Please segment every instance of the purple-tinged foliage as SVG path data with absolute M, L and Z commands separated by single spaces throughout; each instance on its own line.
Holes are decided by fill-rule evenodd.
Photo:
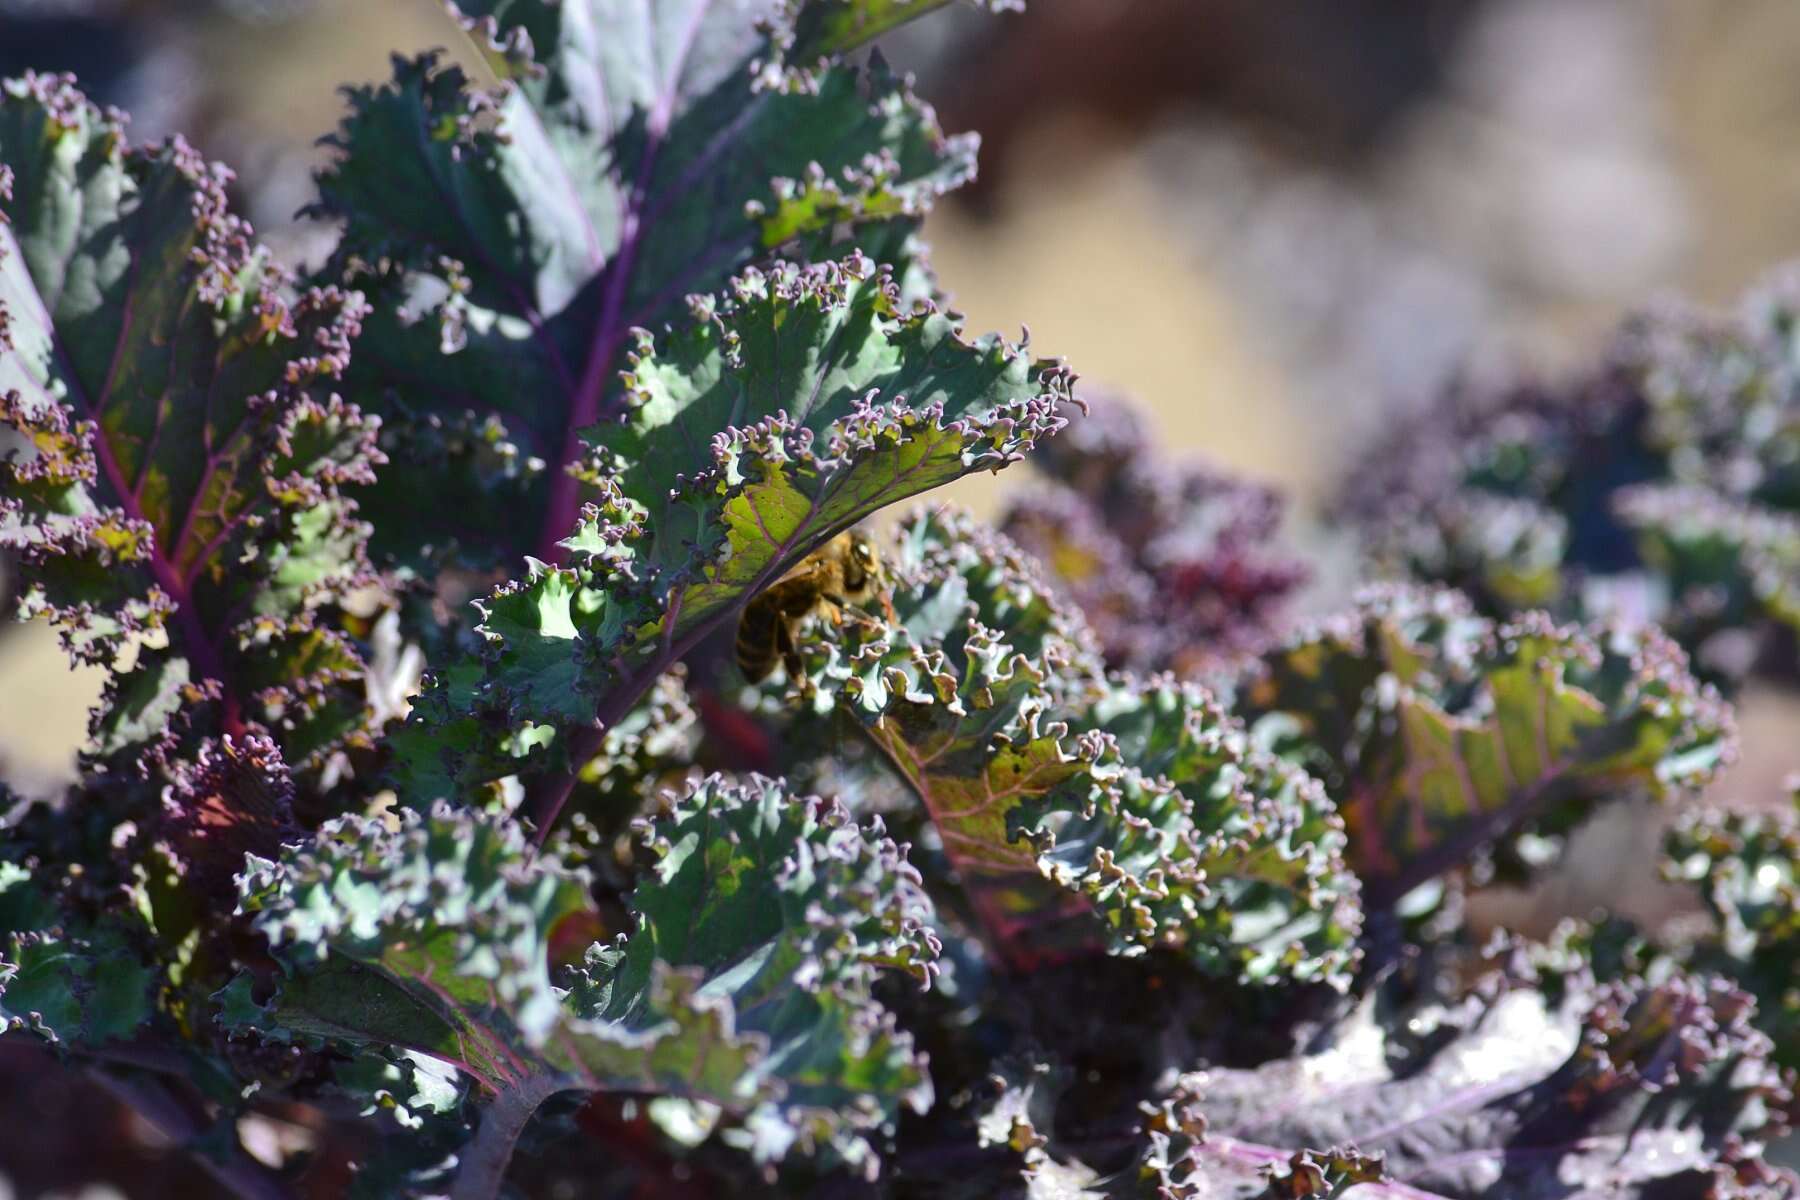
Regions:
M 1103 677 L 1081 618 L 1059 607 L 1031 560 L 1003 538 L 956 513 L 918 513 L 902 527 L 893 557 L 895 626 L 845 622 L 802 648 L 810 670 L 800 685 L 815 706 L 832 702 L 855 718 L 925 807 L 962 891 L 994 953 L 1017 970 L 1101 949 L 1134 956 L 1155 948 L 1187 955 L 1203 970 L 1249 982 L 1341 979 L 1359 922 L 1353 884 L 1342 871 L 1342 827 L 1318 783 L 1252 747 L 1244 732 L 1204 692 L 1169 681 Z
M 1671 837 L 1669 873 L 1698 885 L 1718 928 L 1680 933 L 1602 919 L 1478 960 L 1444 897 L 1485 882 L 1526 880 L 1598 806 L 1629 795 L 1688 799 L 1730 752 L 1730 714 L 1654 626 L 1580 619 L 1630 581 L 1721 672 L 1730 636 L 1794 608 L 1796 470 L 1783 302 L 1731 326 L 1647 325 L 1621 348 L 1596 404 L 1525 394 L 1450 421 L 1468 454 L 1413 459 L 1404 562 L 1464 579 L 1476 593 L 1382 591 L 1341 617 L 1277 639 L 1273 626 L 1303 570 L 1268 550 L 1282 511 L 1271 493 L 1156 456 L 1131 410 L 1109 401 L 1082 420 L 1069 368 L 994 336 L 969 338 L 938 296 L 918 233 L 931 202 L 973 172 L 973 138 L 952 136 L 864 43 L 945 0 L 471 0 L 460 15 L 501 86 L 489 93 L 434 57 L 398 60 L 391 85 L 354 91 L 315 205 L 343 235 L 314 288 L 270 265 L 224 202 L 227 176 L 179 141 L 137 149 L 64 78 L 0 84 L 0 546 L 18 563 L 19 613 L 56 623 L 73 655 L 110 671 L 78 782 L 53 802 L 0 802 L 0 1047 L 97 1078 L 242 1196 L 352 1195 L 496 1200 L 501 1195 L 1312 1198 L 1793 1196 L 1794 1181 L 1761 1157 L 1792 1109 L 1795 836 L 1784 822 L 1696 818 Z M 998 531 L 940 509 L 904 521 L 862 588 L 797 565 L 896 500 L 1032 455 L 1047 469 Z M 823 580 L 811 611 L 786 613 L 785 680 L 748 687 L 718 651 L 750 602 Z M 318 1141 L 267 1170 L 247 1157 L 239 1134 L 272 1117 Z
M 1109 668 L 1148 673 L 1168 670 L 1185 679 L 1213 674 L 1263 645 L 1281 617 L 1286 599 L 1309 575 L 1304 565 L 1269 548 L 1282 520 L 1283 502 L 1275 493 L 1197 463 L 1170 460 L 1155 444 L 1142 417 L 1122 398 L 1088 398 L 1090 411 L 1034 459 L 1042 476 L 1008 508 L 1001 527 L 1027 551 L 1040 559 L 1092 625 Z
M 1766 813 L 1731 813 L 1707 809 L 1686 815 L 1666 837 L 1664 874 L 1672 880 L 1693 884 L 1717 926 L 1713 935 L 1694 943 L 1669 947 L 1664 951 L 1732 978 L 1758 998 L 1760 1026 L 1775 1040 L 1775 1058 L 1789 1068 L 1800 1068 L 1800 997 L 1794 984 L 1800 969 L 1800 821 L 1791 807 Z
M 1565 836 L 1603 802 L 1631 795 L 1682 796 L 1703 785 L 1735 748 L 1731 713 L 1711 688 L 1692 679 L 1680 648 L 1652 627 L 1581 628 L 1560 626 L 1539 612 L 1500 625 L 1474 614 L 1459 594 L 1380 589 L 1367 595 L 1356 610 L 1302 631 L 1268 652 L 1240 683 L 1237 708 L 1263 742 L 1320 777 L 1337 802 L 1349 833 L 1348 859 L 1372 905 L 1386 906 L 1483 854 L 1516 879 L 1543 859 L 1542 849 L 1523 850 L 1514 839 L 1529 833 L 1538 849 Z
M 1174 1092 L 1180 1104 L 1205 1115 L 1206 1135 L 1186 1155 L 1190 1191 L 1172 1193 L 1203 1197 L 1257 1194 L 1227 1189 L 1213 1157 L 1241 1161 L 1246 1146 L 1351 1145 L 1381 1157 L 1383 1175 L 1413 1196 L 1562 1195 L 1596 1197 L 1624 1194 L 1791 1196 L 1797 1181 L 1760 1164 L 1765 1139 L 1785 1133 L 1794 1104 L 1792 1077 L 1769 1063 L 1770 1041 L 1750 1024 L 1755 1001 L 1724 982 L 1678 976 L 1654 985 L 1638 981 L 1607 985 L 1553 1009 L 1532 989 L 1501 986 L 1454 1005 L 1426 1005 L 1383 1017 L 1369 1001 L 1304 1056 L 1253 1070 L 1208 1070 L 1183 1078 Z
M 8 1002 L 44 1008 L 59 1046 L 95 1047 L 187 1029 L 201 1054 L 218 1050 L 203 1014 L 212 973 L 228 968 L 230 883 L 248 850 L 271 850 L 296 833 L 294 769 L 316 788 L 342 753 L 370 744 L 360 651 L 346 606 L 375 582 L 362 551 L 366 530 L 345 490 L 368 482 L 380 459 L 373 425 L 333 392 L 366 309 L 359 296 L 326 287 L 296 294 L 226 205 L 227 174 L 177 138 L 161 146 L 130 147 L 120 117 L 92 107 L 65 77 L 33 76 L 0 85 L 0 155 L 10 170 L 0 210 L 0 423 L 0 541 L 18 571 L 17 615 L 48 620 L 73 657 L 109 671 L 77 782 L 62 798 L 9 813 L 3 869 L 26 872 L 39 903 L 10 905 L 3 927 L 18 949 Z M 32 998 L 26 982 L 66 981 L 72 1008 Z M 315 817 L 336 803 L 317 789 L 305 799 Z M 94 1005 L 131 979 L 130 995 Z
M 183 885 L 217 903 L 235 896 L 235 876 L 243 869 L 246 854 L 276 855 L 284 842 L 303 836 L 294 811 L 296 784 L 276 745 L 267 737 L 247 734 L 240 743 L 228 735 L 201 746 L 193 761 L 177 765 L 173 781 L 163 792 L 164 819 L 151 827 L 172 847 L 171 861 L 183 867 Z
M 722 1109 L 760 1161 L 779 1161 L 793 1148 L 833 1155 L 870 1176 L 879 1166 L 863 1136 L 903 1106 L 928 1107 L 932 1096 L 924 1062 L 870 993 L 878 972 L 904 973 L 928 985 L 938 947 L 929 925 L 930 906 L 901 848 L 830 801 L 790 796 L 768 779 L 737 786 L 713 777 L 697 785 L 642 830 L 654 865 L 632 898 L 635 927 L 612 944 L 594 943 L 564 989 L 553 984 L 559 927 L 592 914 L 582 875 L 532 851 L 516 823 L 440 807 L 429 814 L 404 813 L 395 829 L 359 818 L 340 818 L 272 862 L 251 857 L 240 883 L 241 905 L 283 966 L 267 999 L 242 975 L 221 995 L 222 1019 L 234 1032 L 281 1040 L 425 1055 L 452 1068 L 483 1113 L 466 1157 L 496 1172 L 534 1109 L 560 1092 L 673 1096 Z
M 1377 448 L 1353 471 L 1345 502 L 1375 563 L 1383 572 L 1460 587 L 1492 616 L 1534 607 L 1583 618 L 1620 613 L 1663 623 L 1710 677 L 1733 683 L 1754 669 L 1791 670 L 1771 647 L 1772 630 L 1800 628 L 1800 558 L 1793 524 L 1800 513 L 1800 397 L 1793 351 L 1797 277 L 1790 268 L 1746 296 L 1736 313 L 1722 316 L 1665 306 L 1628 321 L 1600 362 L 1560 386 L 1522 386 L 1494 393 L 1462 386 Z
M 286 298 L 287 280 L 249 241 L 249 229 L 225 206 L 226 171 L 206 163 L 179 138 L 159 147 L 128 147 L 121 120 L 89 105 L 66 77 L 28 76 L 0 93 L 0 149 L 11 179 L 0 215 L 0 307 L 6 314 L 0 357 L 0 418 L 14 438 L 0 472 L 0 543 L 14 553 L 22 579 L 20 614 L 48 616 L 74 657 L 112 669 L 107 699 L 95 717 L 91 753 L 124 761 L 176 750 L 177 729 L 274 736 L 295 764 L 311 764 L 364 731 L 359 651 L 331 617 L 348 592 L 370 582 L 361 546 L 366 532 L 343 488 L 368 483 L 378 462 L 374 424 L 333 393 L 366 309 L 359 297 L 327 287 Z
M 980 1181 L 967 1195 L 1106 1197 L 1124 1200 L 1259 1200 L 1264 1197 L 1443 1200 L 1491 1196 L 1735 1196 L 1787 1200 L 1800 1180 L 1763 1160 L 1770 1141 L 1785 1135 L 1795 1111 L 1792 1074 L 1770 1062 L 1770 1040 L 1753 1026 L 1755 1001 L 1721 980 L 1672 974 L 1653 984 L 1637 977 L 1604 985 L 1578 977 L 1550 999 L 1530 972 L 1465 963 L 1478 977 L 1474 985 L 1409 993 L 1390 976 L 1338 1014 L 1304 1028 L 1296 1053 L 1249 1068 L 1213 1063 L 1160 1080 L 1151 1099 L 1127 1109 L 1093 1075 L 1070 1070 L 1060 1048 L 1050 1044 L 995 1074 L 989 1099 L 975 1117 Z

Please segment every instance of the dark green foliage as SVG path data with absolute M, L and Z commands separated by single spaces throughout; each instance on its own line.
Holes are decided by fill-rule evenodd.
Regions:
M 53 1043 L 103 1045 L 129 1036 L 150 1020 L 153 973 L 141 963 L 137 945 L 146 931 L 123 922 L 83 927 L 63 915 L 31 881 L 27 871 L 13 863 L 0 863 L 0 909 L 9 941 L 0 951 L 0 1025 L 9 1030 L 30 1032 Z
M 225 174 L 180 142 L 137 148 L 67 80 L 27 76 L 0 91 L 0 538 L 18 571 L 17 616 L 56 624 L 73 656 L 111 672 L 77 783 L 47 802 L 0 802 L 0 1035 L 40 1060 L 103 1081 L 237 1194 L 1002 1197 L 1793 1196 L 1797 1181 L 1760 1158 L 1793 1106 L 1796 834 L 1784 821 L 1694 818 L 1672 835 L 1668 873 L 1696 884 L 1718 928 L 1684 935 L 1602 919 L 1481 959 L 1454 926 L 1463 890 L 1529 879 L 1601 805 L 1632 796 L 1688 801 L 1732 750 L 1730 713 L 1665 634 L 1597 617 L 1596 584 L 1672 580 L 1658 609 L 1710 674 L 1734 678 L 1716 637 L 1793 616 L 1795 465 L 1780 305 L 1730 329 L 1630 341 L 1598 404 L 1519 403 L 1488 420 L 1385 546 L 1398 563 L 1473 590 L 1375 592 L 1334 618 L 1276 638 L 1278 608 L 1303 571 L 1271 548 L 1277 498 L 1199 469 L 1159 465 L 1129 412 L 1075 398 L 1070 369 L 992 335 L 968 338 L 937 292 L 917 232 L 930 203 L 973 173 L 974 139 L 950 135 L 864 44 L 944 0 L 492 0 L 461 14 L 501 86 L 488 93 L 434 56 L 397 60 L 391 84 L 353 92 L 314 206 L 343 236 L 306 286 L 271 265 L 224 202 Z M 867 534 L 884 561 L 863 592 L 805 560 L 894 502 L 1037 453 L 1046 472 L 1005 520 L 1018 542 L 941 507 Z M 722 652 L 745 606 L 776 583 L 819 585 L 782 613 L 782 676 L 748 685 Z M 311 1130 L 317 1151 L 265 1170 L 246 1157 L 239 1133 L 272 1116 Z
M 482 1116 L 474 1155 L 497 1128 L 514 1136 L 538 1103 L 559 1092 L 609 1090 L 666 1095 L 725 1109 L 741 1122 L 758 1158 L 781 1158 L 796 1139 L 809 1150 L 825 1144 L 854 1164 L 870 1159 L 856 1132 L 906 1104 L 928 1105 L 931 1088 L 909 1045 L 869 995 L 876 969 L 903 971 L 926 984 L 936 950 L 927 922 L 931 912 L 898 848 L 826 801 L 795 799 L 767 780 L 740 787 L 714 779 L 700 785 L 646 831 L 655 864 L 632 898 L 638 928 L 611 946 L 596 942 L 565 992 L 550 977 L 564 929 L 594 929 L 585 877 L 543 854 L 533 858 L 517 824 L 442 807 L 427 815 L 403 813 L 396 829 L 354 817 L 332 822 L 274 862 L 251 858 L 241 879 L 241 905 L 283 966 L 266 1000 L 252 977 L 240 975 L 220 996 L 221 1020 L 230 1031 L 262 1038 L 425 1056 L 460 1071 Z M 827 904 L 842 910 L 837 925 L 822 926 Z
M 940 946 L 930 926 L 931 906 L 901 849 L 883 837 L 879 822 L 861 830 L 839 803 L 789 795 L 774 782 L 754 777 L 744 786 L 709 778 L 646 830 L 655 864 L 632 898 L 638 928 L 611 950 L 591 949 L 588 976 L 576 990 L 577 1003 L 633 1028 L 655 1018 L 655 980 L 669 969 L 698 971 L 706 989 L 730 999 L 740 1034 L 760 1039 L 764 1055 L 739 1085 L 769 1095 L 768 1103 L 744 1117 L 757 1157 L 780 1157 L 796 1139 L 807 1151 L 826 1145 L 853 1167 L 873 1177 L 879 1162 L 860 1134 L 894 1119 L 902 1106 L 923 1112 L 933 1100 L 924 1060 L 871 995 L 881 971 L 901 973 L 928 987 Z

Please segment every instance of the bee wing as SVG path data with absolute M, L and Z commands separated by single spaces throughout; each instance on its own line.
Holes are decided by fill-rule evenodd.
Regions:
M 822 552 L 815 552 L 797 563 L 768 586 L 768 591 L 796 581 L 811 578 L 823 570 Z
M 750 608 L 795 615 L 811 607 L 819 595 L 823 581 L 820 564 L 808 560 L 801 563 L 756 594 L 749 603 Z

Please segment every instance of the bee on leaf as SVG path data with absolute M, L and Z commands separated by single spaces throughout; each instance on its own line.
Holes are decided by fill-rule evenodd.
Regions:
M 838 625 L 848 618 L 871 623 L 876 620 L 861 608 L 879 597 L 891 621 L 893 616 L 887 589 L 887 573 L 873 539 L 859 531 L 847 531 L 836 536 L 750 600 L 741 617 L 735 641 L 735 659 L 746 680 L 755 684 L 768 676 L 779 659 L 791 680 L 800 680 L 803 672 L 797 649 L 796 631 L 804 620 L 820 615 Z

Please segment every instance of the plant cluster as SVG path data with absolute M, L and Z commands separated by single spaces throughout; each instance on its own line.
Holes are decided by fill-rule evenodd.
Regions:
M 1754 673 L 1794 677 L 1794 633 L 1800 624 L 1800 416 L 1795 404 L 1797 280 L 1789 268 L 1746 295 L 1735 313 L 1718 315 L 1669 303 L 1628 320 L 1599 362 L 1563 383 L 1459 388 L 1372 452 L 1347 490 L 1345 507 L 1362 531 L 1372 559 L 1382 570 L 1458 587 L 1492 615 L 1541 608 L 1575 620 L 1618 614 L 1659 623 L 1684 645 L 1707 676 L 1727 687 Z
M 1281 625 L 1290 596 L 1310 577 L 1303 563 L 1272 548 L 1286 508 L 1279 494 L 1197 462 L 1177 462 L 1158 452 L 1145 422 L 1128 403 L 1114 397 L 1089 397 L 1089 412 L 1032 456 L 1042 478 L 1018 492 L 1001 520 L 1002 531 L 1047 567 L 1087 618 L 1108 667 L 1143 674 L 1169 671 L 1183 678 L 1203 678 L 1231 670 L 1268 641 Z
M 1157 464 L 1116 402 L 1083 417 L 1068 368 L 994 336 L 970 339 L 938 290 L 917 232 L 932 203 L 972 175 L 975 151 L 863 45 L 944 0 L 469 0 L 460 14 L 500 85 L 486 89 L 434 55 L 397 60 L 390 84 L 354 91 L 315 208 L 343 231 L 332 258 L 303 277 L 272 264 L 225 202 L 226 173 L 179 140 L 143 147 L 64 78 L 27 75 L 0 90 L 0 539 L 18 571 L 18 614 L 54 624 L 72 657 L 109 671 L 75 784 L 39 802 L 9 798 L 0 853 L 0 1030 L 124 1097 L 237 1196 L 317 1195 L 333 1162 L 354 1196 L 1408 1197 L 1791 1197 L 1800 1184 L 1764 1156 L 1795 1114 L 1795 829 L 1776 820 L 1688 817 L 1670 837 L 1668 873 L 1695 884 L 1718 928 L 1684 940 L 1606 920 L 1477 947 L 1456 920 L 1466 888 L 1532 879 L 1599 808 L 1631 798 L 1689 801 L 1733 751 L 1731 711 L 1681 647 L 1740 609 L 1669 592 L 1670 634 L 1585 609 L 1575 539 L 1454 575 L 1469 597 L 1428 582 L 1369 591 L 1335 618 L 1276 632 L 1299 569 L 1265 546 L 1279 514 L 1271 497 L 1203 470 Z M 744 605 L 848 527 L 944 483 L 1036 455 L 1053 467 L 996 530 L 952 509 L 919 507 L 883 535 L 883 603 L 797 620 L 790 670 L 750 686 L 725 661 Z M 1716 390 L 1761 363 L 1755 390 L 1637 406 L 1697 431 L 1662 461 L 1670 477 L 1774 522 L 1790 396 L 1770 327 L 1692 369 Z M 1489 457 L 1561 456 L 1506 498 L 1557 537 L 1584 457 L 1546 416 Z M 250 1154 L 242 1134 L 261 1119 L 309 1129 L 312 1151 Z M 1729 597 L 1774 610 L 1763 561 L 1741 550 Z M 1655 579 L 1680 579 L 1692 537 L 1658 533 Z M 1448 481 L 1444 513 L 1499 466 Z

